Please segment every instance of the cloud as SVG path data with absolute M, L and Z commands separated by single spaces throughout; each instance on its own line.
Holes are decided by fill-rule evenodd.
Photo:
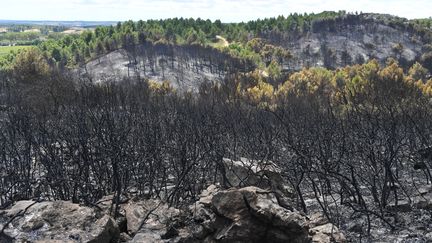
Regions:
M 0 18 L 5 19 L 63 20 L 122 20 L 157 19 L 175 17 L 190 17 L 208 19 L 220 19 L 225 22 L 236 22 L 281 15 L 287 15 L 294 12 L 301 13 L 316 13 L 328 10 L 338 11 L 339 10 L 386 13 L 409 18 L 422 18 L 431 16 L 432 1 L 428 0 L 341 0 L 254 0 L 248 1 L 234 0 L 136 0 L 22 0 L 0 0 L 9 2 L 2 5 L 2 14 Z

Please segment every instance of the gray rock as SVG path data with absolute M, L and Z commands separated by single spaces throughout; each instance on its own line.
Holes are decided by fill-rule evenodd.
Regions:
M 140 233 L 136 234 L 130 242 L 133 243 L 152 243 L 163 242 L 159 234 L 151 232 L 142 232 L 144 233 Z
M 125 211 L 125 215 L 127 222 L 127 230 L 130 235 L 136 235 L 133 238 L 133 242 L 140 242 L 139 239 L 146 237 L 153 240 L 149 242 L 162 242 L 163 239 L 169 239 L 174 238 L 179 234 L 175 227 L 170 226 L 171 222 L 176 220 L 176 219 L 180 214 L 180 210 L 168 207 L 168 205 L 158 200 L 149 199 L 147 200 L 143 200 L 137 201 L 131 200 L 126 204 L 122 205 L 122 209 Z
M 123 232 L 121 234 L 120 232 L 119 241 L 122 242 L 128 242 L 132 240 L 132 236 L 131 238 L 127 233 Z
M 286 184 L 281 176 L 281 170 L 277 165 L 270 161 L 258 161 L 242 158 L 238 161 L 224 158 L 223 161 L 225 172 L 226 184 L 231 187 L 240 187 L 255 186 L 264 189 L 269 189 L 284 197 L 290 198 L 294 196 L 293 190 L 290 186 Z
M 119 237 L 119 231 L 117 225 L 113 219 L 107 215 L 100 216 L 94 209 L 76 204 L 66 201 L 44 202 L 36 203 L 32 201 L 19 201 L 12 207 L 0 213 L 0 215 L 5 215 L 6 220 L 19 214 L 5 229 L 5 234 L 17 241 L 39 241 L 43 242 L 56 240 L 64 242 L 71 241 L 76 241 L 94 243 L 101 243 L 110 241 Z
M 314 227 L 315 228 L 310 229 L 310 233 L 313 235 L 312 240 L 312 242 L 322 243 L 339 242 L 346 242 L 346 240 L 345 236 L 341 233 L 337 227 L 330 223 L 329 223 L 322 225 Z
M 279 205 L 276 197 L 273 192 L 255 187 L 247 187 L 238 189 L 234 188 L 216 192 L 206 196 L 211 198 L 211 203 L 208 205 L 208 198 L 204 200 L 205 204 L 199 203 L 194 206 L 195 210 L 195 218 L 199 225 L 199 230 L 192 235 L 192 238 L 201 239 L 205 237 L 204 241 L 211 242 L 284 242 L 308 242 L 308 222 L 306 218 L 299 213 L 285 208 Z
M 310 226 L 313 227 L 326 224 L 329 223 L 328 219 L 321 213 L 313 213 L 313 214 L 309 216 L 310 222 Z

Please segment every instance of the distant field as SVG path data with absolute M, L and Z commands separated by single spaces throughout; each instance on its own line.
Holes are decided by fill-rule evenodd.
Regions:
M 16 51 L 22 49 L 30 48 L 32 46 L 0 46 L 0 57 L 6 55 L 12 51 Z

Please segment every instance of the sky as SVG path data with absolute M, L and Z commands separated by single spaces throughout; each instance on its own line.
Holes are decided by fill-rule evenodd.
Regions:
M 77 20 L 100 21 L 113 21 L 159 19 L 178 17 L 189 17 L 215 20 L 219 19 L 223 22 L 238 22 L 281 15 L 286 16 L 291 13 L 317 13 L 329 10 L 345 10 L 349 12 L 365 12 L 386 13 L 408 18 L 426 18 L 432 16 L 432 0 L 252 0 L 248 1 L 238 0 L 122 0 L 0 0 L 0 19 L 5 20 L 52 20 L 73 21 Z

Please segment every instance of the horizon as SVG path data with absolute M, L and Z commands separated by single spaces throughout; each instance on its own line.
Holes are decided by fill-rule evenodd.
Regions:
M 189 19 L 191 18 L 195 20 L 199 19 L 206 20 L 208 19 L 201 17 L 186 17 L 180 16 L 182 17 L 174 17 L 147 19 L 136 19 L 114 20 L 94 20 L 78 19 L 74 20 L 44 19 L 0 19 L 0 23 L 5 22 L 54 22 L 52 23 L 59 22 L 67 22 L 74 23 L 72 22 L 99 23 L 106 23 L 111 22 L 113 23 L 129 21 L 129 20 L 136 21 L 162 20 L 173 19 L 178 18 Z M 220 21 L 223 23 L 237 23 L 246 22 L 250 21 L 267 19 L 272 18 L 276 18 L 279 16 L 287 17 L 291 14 L 295 14 L 296 13 L 300 15 L 309 14 L 319 14 L 325 12 L 331 12 L 346 11 L 347 14 L 378 14 L 389 15 L 397 17 L 405 18 L 409 20 L 418 19 L 432 19 L 432 16 L 428 17 L 411 18 L 407 18 L 402 16 L 386 13 L 376 12 L 359 12 L 361 11 L 353 12 L 340 9 L 336 11 L 330 10 L 326 10 L 319 12 L 301 13 L 295 12 L 284 15 L 279 15 L 253 19 L 243 20 L 236 22 L 228 22 Z M 213 22 L 221 19 L 209 19 Z
M 9 4 L 5 5 L 0 18 L 3 21 L 42 21 L 98 22 L 121 22 L 129 20 L 156 20 L 172 18 L 186 18 L 220 20 L 225 23 L 233 23 L 246 22 L 252 20 L 276 17 L 281 15 L 286 16 L 290 14 L 319 13 L 325 11 L 340 11 L 388 14 L 409 19 L 431 18 L 432 1 L 422 0 L 409 1 L 405 0 L 375 0 L 352 1 L 346 0 L 311 0 L 303 2 L 272 0 L 268 1 L 258 0 L 247 1 L 211 0 L 182 0 L 178 1 L 170 0 L 150 0 L 142 2 L 137 0 L 110 0 L 106 1 L 98 0 L 73 0 L 69 1 L 61 0 L 57 1 L 47 0 L 41 0 L 36 3 L 30 0 L 17 0 Z

